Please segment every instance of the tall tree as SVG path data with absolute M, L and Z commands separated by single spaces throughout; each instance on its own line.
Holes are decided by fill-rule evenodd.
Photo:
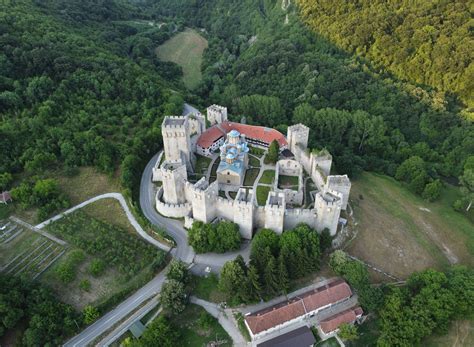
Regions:
M 160 296 L 160 300 L 163 307 L 165 309 L 172 314 L 178 314 L 185 310 L 186 303 L 187 297 L 185 289 L 184 284 L 173 279 L 171 279 L 164 283 L 161 290 Z
M 264 274 L 265 290 L 267 294 L 271 296 L 275 295 L 278 291 L 278 271 L 276 262 L 274 257 L 272 256 L 271 256 L 266 266 Z
M 278 271 L 279 287 L 285 295 L 288 291 L 290 286 L 288 272 L 285 262 L 285 260 L 281 254 L 278 259 Z

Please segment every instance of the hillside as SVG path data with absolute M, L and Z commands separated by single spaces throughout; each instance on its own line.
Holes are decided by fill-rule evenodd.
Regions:
M 469 1 L 419 1 L 407 3 L 401 0 L 386 2 L 372 1 L 368 0 L 355 2 L 342 0 L 331 1 L 297 0 L 304 20 L 317 32 L 325 36 L 342 48 L 362 55 L 381 68 L 386 69 L 402 79 L 418 84 L 431 86 L 447 94 L 456 93 L 471 110 L 474 106 L 474 40 L 472 36 L 472 18 L 470 14 Z
M 156 146 L 159 141 L 158 123 L 170 100 L 169 82 L 160 75 L 159 66 L 154 65 L 152 48 L 148 58 L 145 45 L 149 40 L 154 46 L 169 37 L 163 28 L 163 34 L 150 32 L 143 33 L 111 22 L 102 24 L 92 23 L 82 29 L 78 22 L 71 23 L 55 15 L 53 10 L 46 10 L 25 1 L 1 5 L 0 19 L 2 23 L 0 39 L 1 82 L 0 109 L 2 120 L 0 127 L 0 147 L 3 155 L 0 164 L 0 172 L 20 172 L 24 170 L 36 173 L 62 162 L 69 167 L 93 165 L 104 171 L 110 172 L 134 149 L 146 151 L 145 145 Z M 116 44 L 128 44 L 130 54 L 121 54 Z

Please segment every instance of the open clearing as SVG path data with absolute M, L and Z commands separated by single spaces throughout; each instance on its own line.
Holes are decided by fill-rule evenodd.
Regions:
M 474 346 L 474 326 L 473 321 L 464 320 L 462 321 L 457 321 L 453 322 L 447 334 L 445 335 L 437 336 L 436 334 L 431 336 L 425 340 L 423 345 L 429 347 L 440 347 L 449 346 L 453 347 Z
M 89 167 L 82 167 L 78 169 L 78 174 L 69 177 L 61 174 L 53 175 L 57 179 L 61 189 L 67 194 L 71 202 L 71 206 L 76 205 L 93 197 L 102 194 L 112 192 L 121 192 L 120 185 L 117 177 L 111 177 L 105 174 L 98 172 L 95 168 Z
M 206 311 L 200 306 L 192 304 L 188 304 L 184 312 L 179 315 L 172 317 L 171 321 L 175 326 L 179 327 L 178 332 L 180 334 L 179 341 L 179 346 L 209 346 L 212 341 L 218 340 L 222 343 L 218 345 L 223 347 L 232 346 L 232 340 L 215 318 L 211 317 L 207 327 L 203 327 L 199 322 L 201 315 L 206 314 Z
M 450 264 L 459 263 L 473 266 L 474 256 L 474 225 L 466 216 L 453 210 L 451 206 L 453 201 L 457 198 L 457 190 L 450 185 L 443 188 L 441 198 L 433 203 L 427 202 L 413 194 L 395 180 L 386 176 L 369 173 L 364 173 L 361 177 L 353 182 L 351 193 L 351 205 L 354 210 L 356 238 L 348 244 L 347 251 L 351 254 L 387 272 L 399 277 L 404 278 L 415 271 L 431 267 L 443 269 Z
M 170 61 L 175 63 L 182 67 L 183 71 L 183 82 L 187 88 L 192 89 L 198 85 L 202 77 L 201 68 L 203 53 L 208 46 L 207 40 L 194 30 L 190 29 L 187 29 L 183 32 L 179 33 L 161 45 L 156 49 L 156 53 L 159 59 L 163 61 Z

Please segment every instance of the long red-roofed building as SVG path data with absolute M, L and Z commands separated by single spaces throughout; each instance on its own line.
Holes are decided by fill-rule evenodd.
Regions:
M 337 303 L 349 298 L 352 296 L 352 292 L 348 284 L 343 279 L 337 279 L 325 285 L 312 290 L 289 300 L 268 308 L 246 315 L 245 319 L 245 323 L 253 339 L 254 338 L 266 334 L 272 331 L 289 325 L 308 316 L 311 316 L 323 309 Z
M 272 141 L 276 140 L 280 146 L 280 150 L 286 149 L 288 145 L 285 136 L 277 130 L 261 126 L 256 126 L 226 121 L 211 127 L 201 134 L 197 142 L 197 152 L 202 155 L 209 156 L 223 144 L 226 134 L 233 130 L 237 131 L 241 134 L 245 135 L 247 142 L 251 145 L 262 148 L 268 148 Z

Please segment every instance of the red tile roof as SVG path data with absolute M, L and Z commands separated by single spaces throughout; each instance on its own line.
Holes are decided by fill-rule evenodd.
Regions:
M 203 132 L 196 143 L 203 148 L 208 148 L 223 135 L 233 130 L 236 130 L 243 134 L 248 138 L 262 141 L 269 145 L 273 140 L 277 140 L 280 146 L 286 146 L 287 142 L 285 136 L 280 132 L 274 129 L 261 126 L 257 126 L 228 122 L 227 121 L 214 126 Z
M 356 321 L 358 315 L 360 315 L 363 313 L 362 308 L 358 307 L 356 308 L 352 308 L 328 318 L 321 322 L 320 326 L 322 331 L 327 334 L 336 330 L 341 324 L 346 323 L 352 323 Z
M 257 334 L 264 331 L 299 317 L 305 314 L 332 303 L 335 303 L 351 296 L 352 293 L 347 283 L 342 280 L 336 280 L 323 286 L 310 291 L 284 302 L 263 310 L 248 315 L 244 318 L 253 334 Z
M 221 137 L 225 135 L 225 134 L 219 127 L 215 126 L 213 126 L 202 133 L 197 142 L 197 145 L 203 148 L 207 148 L 209 147 Z

